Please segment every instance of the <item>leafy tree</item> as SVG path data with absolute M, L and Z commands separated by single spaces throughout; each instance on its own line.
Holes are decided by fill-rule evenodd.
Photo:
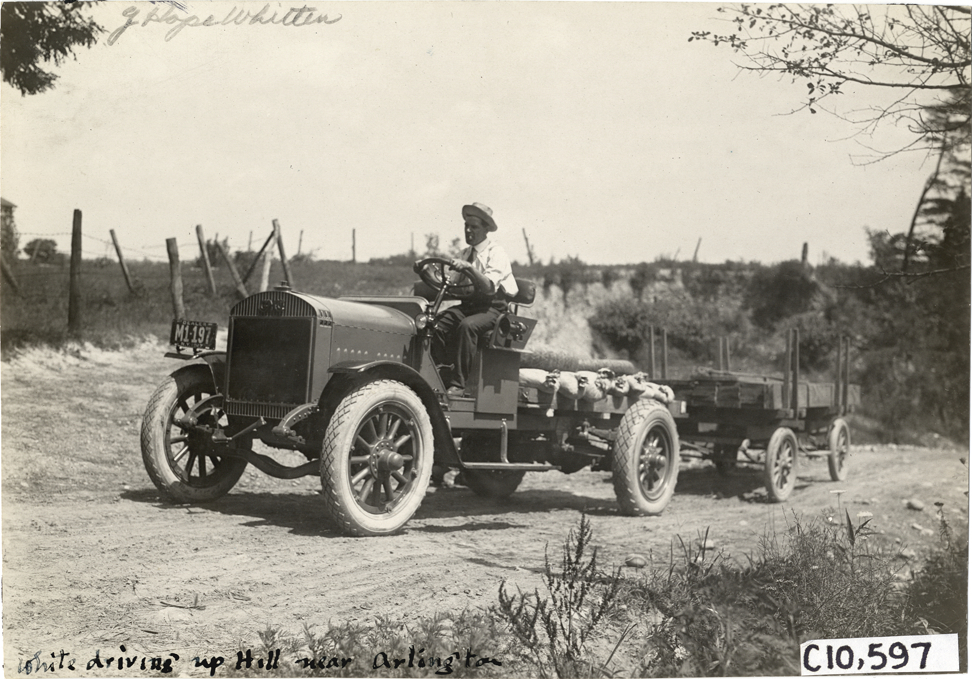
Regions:
M 643 299 L 645 289 L 657 279 L 657 273 L 654 266 L 646 262 L 640 262 L 632 274 L 629 280 L 629 284 L 632 290 L 639 301 Z
M 58 66 L 69 56 L 75 57 L 74 50 L 76 46 L 91 47 L 104 29 L 92 19 L 82 13 L 92 2 L 3 2 L 0 6 L 0 68 L 3 80 L 20 91 L 22 95 L 36 94 L 52 88 L 58 75 L 41 67 L 51 61 Z
M 859 126 L 861 132 L 869 133 L 884 120 L 909 129 L 915 136 L 909 144 L 882 156 L 910 149 L 923 150 L 938 158 L 934 172 L 923 188 L 905 242 L 900 268 L 906 274 L 914 254 L 941 239 L 940 226 L 950 209 L 942 204 L 956 201 L 960 192 L 969 193 L 970 139 L 972 135 L 972 97 L 970 91 L 972 12 L 969 7 L 941 5 L 744 5 L 720 7 L 718 11 L 727 14 L 736 31 L 729 34 L 695 30 L 689 39 L 727 46 L 742 57 L 739 68 L 761 74 L 774 73 L 806 86 L 802 109 L 828 111 Z M 842 95 L 853 88 L 886 91 L 890 96 L 884 104 L 845 113 L 831 106 Z
M 55 241 L 51 239 L 32 239 L 23 249 L 25 254 L 30 257 L 31 261 L 42 263 L 51 263 L 57 258 L 57 246 Z
M 422 258 L 434 257 L 441 256 L 440 245 L 440 238 L 438 233 L 430 233 L 425 235 L 426 243 L 425 252 Z
M 736 31 L 725 35 L 695 30 L 689 39 L 727 46 L 742 57 L 739 68 L 761 74 L 776 73 L 806 85 L 804 107 L 815 113 L 818 108 L 842 115 L 830 107 L 832 101 L 856 85 L 893 91 L 891 103 L 869 108 L 849 119 L 869 131 L 882 120 L 905 121 L 916 135 L 911 147 L 939 149 L 943 137 L 969 137 L 970 8 L 938 5 L 743 5 L 719 8 L 719 12 L 727 14 Z M 935 117 L 927 114 L 933 110 L 939 111 Z
M 751 310 L 753 322 L 764 329 L 772 329 L 779 322 L 791 316 L 809 311 L 813 302 L 819 291 L 819 286 L 809 270 L 796 260 L 789 260 L 770 267 L 761 267 L 752 275 L 744 300 L 745 306 Z

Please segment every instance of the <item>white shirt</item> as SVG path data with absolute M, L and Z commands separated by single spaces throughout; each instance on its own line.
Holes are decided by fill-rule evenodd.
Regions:
M 470 250 L 475 251 L 475 256 L 472 261 L 473 267 L 492 282 L 496 291 L 501 291 L 509 297 L 516 296 L 518 289 L 512 271 L 509 258 L 502 247 L 486 238 L 476 246 L 469 246 L 462 251 L 461 258 L 469 262 Z

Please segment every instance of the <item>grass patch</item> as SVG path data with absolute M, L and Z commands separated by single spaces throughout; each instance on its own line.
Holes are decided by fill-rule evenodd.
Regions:
M 620 569 L 606 571 L 599 567 L 591 526 L 585 515 L 565 539 L 557 569 L 545 558 L 541 588 L 526 593 L 500 586 L 497 603 L 487 609 L 424 617 L 410 624 L 379 616 L 372 624 L 330 624 L 322 633 L 306 628 L 296 638 L 285 638 L 274 628 L 259 633 L 263 655 L 282 650 L 277 676 L 480 676 L 551 677 L 799 675 L 799 643 L 812 639 L 956 632 L 960 638 L 962 671 L 966 666 L 966 600 L 968 547 L 955 537 L 939 508 L 942 549 L 927 560 L 909 584 L 895 586 L 897 552 L 876 547 L 868 519 L 854 524 L 845 510 L 844 521 L 789 519 L 781 535 L 768 535 L 742 565 L 706 548 L 706 534 L 691 542 L 676 536 L 669 553 L 660 561 L 649 555 L 647 568 L 637 577 L 622 577 Z M 227 670 L 247 676 L 267 672 L 232 669 L 235 659 L 227 659 Z M 327 662 L 354 659 L 342 668 Z M 468 663 L 466 652 L 476 654 Z

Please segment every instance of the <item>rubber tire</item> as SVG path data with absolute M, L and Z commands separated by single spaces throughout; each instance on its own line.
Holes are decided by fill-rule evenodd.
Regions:
M 714 451 L 712 460 L 720 476 L 728 476 L 737 466 L 738 448 L 731 446 L 719 446 Z
M 633 516 L 648 516 L 661 514 L 669 503 L 674 493 L 679 469 L 679 438 L 674 420 L 666 406 L 653 400 L 638 400 L 626 411 L 619 425 L 612 458 L 613 481 L 615 492 L 622 514 Z M 656 433 L 663 448 L 662 454 L 665 460 L 665 468 L 659 480 L 661 485 L 648 494 L 642 483 L 642 456 L 646 445 Z
M 178 370 L 163 381 L 151 396 L 142 419 L 141 432 L 141 449 L 143 462 L 150 478 L 165 500 L 177 503 L 202 503 L 215 500 L 227 494 L 239 480 L 248 464 L 242 458 L 205 456 L 219 461 L 218 473 L 213 473 L 204 486 L 187 481 L 184 469 L 173 469 L 173 462 L 167 454 L 173 444 L 168 440 L 174 430 L 173 422 L 181 400 L 197 396 L 217 395 L 211 372 L 206 366 L 194 365 Z
M 507 498 L 515 492 L 525 476 L 525 471 L 489 470 L 463 469 L 461 473 L 464 483 L 476 494 L 483 497 L 498 499 Z M 474 462 L 490 461 L 489 446 L 491 442 L 484 437 L 474 434 L 463 438 L 460 457 L 465 461 Z M 499 436 L 496 434 L 495 448 L 497 462 L 499 457 Z
M 849 427 L 845 420 L 838 418 L 832 424 L 828 437 L 829 451 L 828 464 L 831 480 L 836 482 L 845 480 L 848 473 L 848 461 L 850 454 L 851 440 Z
M 389 535 L 399 531 L 413 515 L 423 501 L 431 476 L 433 457 L 433 432 L 429 416 L 422 401 L 415 392 L 400 382 L 391 380 L 377 380 L 357 388 L 342 399 L 330 420 L 324 436 L 321 459 L 321 475 L 326 514 L 330 522 L 344 534 L 357 537 Z M 394 501 L 391 509 L 380 513 L 369 512 L 360 506 L 352 489 L 349 458 L 359 429 L 378 407 L 391 404 L 412 420 L 413 441 L 418 442 L 410 447 L 412 454 L 411 477 L 404 486 L 403 494 Z
M 764 464 L 764 482 L 770 501 L 779 503 L 786 501 L 794 489 L 797 475 L 799 447 L 797 439 L 791 428 L 781 427 L 774 431 L 767 446 Z M 781 456 L 789 457 L 789 461 L 785 460 L 780 460 Z

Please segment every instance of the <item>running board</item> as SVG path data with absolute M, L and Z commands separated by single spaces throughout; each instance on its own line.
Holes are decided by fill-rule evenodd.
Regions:
M 485 470 L 524 471 L 539 471 L 560 470 L 559 466 L 546 464 L 530 463 L 511 463 L 473 462 L 461 462 L 461 466 L 466 469 Z

